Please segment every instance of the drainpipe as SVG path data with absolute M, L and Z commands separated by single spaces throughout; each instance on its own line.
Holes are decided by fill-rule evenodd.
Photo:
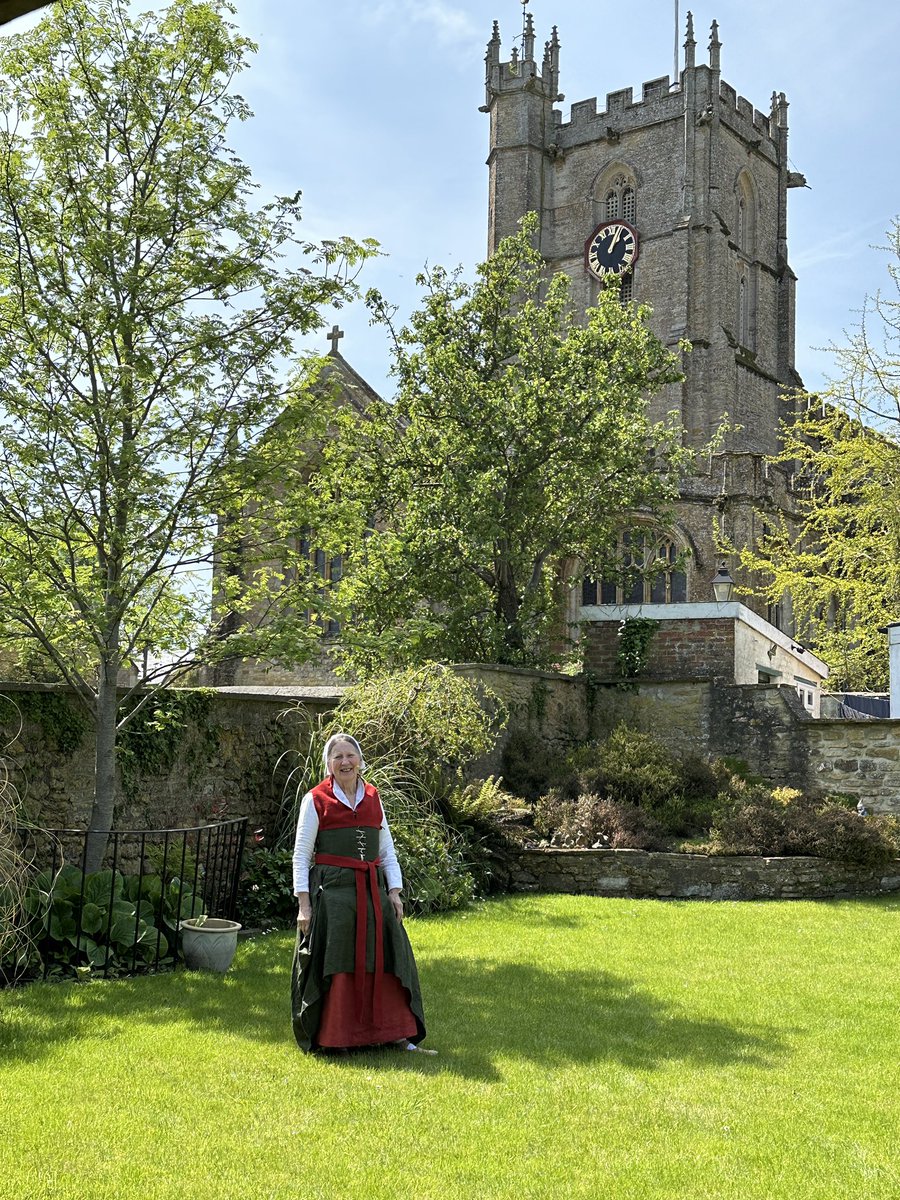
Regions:
M 895 719 L 900 718 L 900 622 L 894 622 L 887 626 L 889 649 L 890 703 L 890 718 Z

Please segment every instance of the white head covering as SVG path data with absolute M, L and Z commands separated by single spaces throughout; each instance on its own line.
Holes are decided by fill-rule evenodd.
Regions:
M 355 747 L 360 759 L 360 773 L 366 769 L 366 765 L 360 745 L 355 738 L 348 734 L 339 732 L 332 735 L 326 742 L 323 754 L 323 762 L 324 772 L 326 776 L 330 774 L 328 762 L 331 751 L 336 743 L 343 741 L 350 743 Z

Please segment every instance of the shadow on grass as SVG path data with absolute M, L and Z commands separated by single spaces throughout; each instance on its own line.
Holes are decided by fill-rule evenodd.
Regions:
M 570 970 L 519 963 L 447 956 L 420 962 L 426 1016 L 439 1057 L 397 1053 L 361 1054 L 331 1061 L 371 1068 L 374 1056 L 384 1067 L 447 1072 L 482 1079 L 498 1078 L 497 1059 L 511 1057 L 551 1068 L 569 1063 L 614 1063 L 646 1071 L 672 1061 L 717 1067 L 739 1064 L 772 1065 L 785 1051 L 784 1043 L 769 1030 L 759 1031 L 722 1021 L 696 1019 L 622 978 L 603 971 Z M 242 946 L 236 965 L 226 977 L 188 972 L 103 983 L 35 985 L 0 997 L 0 1063 L 41 1058 L 62 1040 L 116 1036 L 134 1022 L 148 1026 L 178 1023 L 273 1045 L 292 1046 L 288 1000 L 291 943 L 286 936 L 273 935 Z
M 677 1007 L 633 985 L 629 980 L 602 970 L 547 969 L 528 964 L 445 958 L 431 961 L 422 977 L 426 996 L 438 997 L 443 1020 L 434 1025 L 450 1025 L 455 1045 L 446 1049 L 444 1067 L 472 1076 L 491 1078 L 497 1075 L 495 1059 L 513 1057 L 552 1067 L 568 1063 L 616 1063 L 631 1069 L 650 1070 L 672 1061 L 720 1067 L 736 1064 L 773 1065 L 784 1053 L 786 1044 L 769 1030 L 759 1031 L 722 1021 L 692 1018 Z

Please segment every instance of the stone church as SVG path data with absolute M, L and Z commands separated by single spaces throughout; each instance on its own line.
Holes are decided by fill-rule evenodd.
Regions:
M 700 474 L 685 483 L 671 528 L 663 537 L 638 523 L 620 548 L 626 561 L 664 560 L 666 569 L 645 581 L 630 583 L 587 579 L 571 596 L 568 619 L 572 628 L 623 605 L 702 604 L 712 600 L 711 580 L 719 565 L 718 538 L 740 545 L 755 541 L 769 513 L 791 512 L 791 472 L 766 462 L 778 450 L 780 422 L 791 413 L 791 392 L 802 385 L 794 366 L 795 279 L 787 254 L 787 199 L 789 190 L 806 184 L 788 162 L 788 104 L 783 93 L 773 95 L 767 112 L 757 108 L 722 79 L 719 27 L 712 23 L 705 62 L 698 59 L 692 16 L 688 13 L 682 70 L 674 81 L 667 75 L 645 81 L 637 98 L 630 87 L 573 103 L 567 115 L 560 107 L 560 42 L 555 26 L 538 60 L 533 16 L 526 13 L 521 33 L 505 55 L 496 21 L 485 58 L 485 112 L 489 118 L 488 252 L 531 210 L 539 214 L 539 248 L 550 270 L 569 274 L 573 299 L 581 310 L 595 302 L 601 288 L 616 286 L 624 299 L 651 305 L 653 332 L 681 357 L 684 381 L 654 398 L 654 420 L 676 412 L 691 447 L 706 447 L 725 425 Z M 248 662 L 228 682 L 310 682 L 328 677 L 323 664 L 289 672 Z M 775 641 L 790 643 L 790 613 L 744 596 L 745 609 L 784 633 Z M 350 390 L 364 386 L 332 341 L 331 362 L 336 376 L 346 376 Z
M 568 273 L 574 300 L 581 309 L 595 302 L 600 288 L 618 285 L 624 297 L 651 305 L 653 332 L 674 351 L 685 340 L 691 351 L 681 356 L 685 380 L 654 399 L 655 419 L 676 411 L 691 446 L 705 447 L 724 422 L 727 430 L 701 475 L 689 481 L 680 499 L 670 544 L 632 546 L 632 553 L 671 556 L 686 551 L 686 570 L 623 595 L 621 585 L 586 583 L 584 604 L 708 600 L 717 564 L 716 533 L 739 545 L 754 541 L 764 520 L 760 511 L 790 511 L 790 474 L 765 462 L 777 452 L 779 424 L 790 412 L 790 391 L 802 385 L 794 367 L 795 280 L 787 255 L 787 191 L 806 182 L 788 166 L 788 105 L 783 93 L 773 95 L 767 113 L 760 110 L 722 79 L 719 28 L 712 23 L 706 61 L 698 61 L 692 17 L 688 13 L 683 67 L 677 80 L 664 75 L 644 83 L 639 98 L 628 88 L 574 103 L 567 116 L 560 108 L 560 44 L 555 26 L 537 61 L 533 20 L 528 14 L 521 38 L 504 57 L 497 23 L 487 48 L 484 109 L 490 120 L 488 235 L 491 251 L 528 210 L 540 213 L 540 248 L 550 270 Z M 762 614 L 781 627 L 789 614 L 762 609 Z

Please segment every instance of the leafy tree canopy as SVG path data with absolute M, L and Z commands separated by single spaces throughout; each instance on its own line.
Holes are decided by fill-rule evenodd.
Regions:
M 439 659 L 539 664 L 559 655 L 563 590 L 563 562 L 602 566 L 623 523 L 637 511 L 663 518 L 689 460 L 674 421 L 654 425 L 647 414 L 650 396 L 681 379 L 678 361 L 648 330 L 648 309 L 621 304 L 615 289 L 606 290 L 580 323 L 573 311 L 567 275 L 547 277 L 544 261 L 532 245 L 537 223 L 533 215 L 478 268 L 474 284 L 438 266 L 419 276 L 424 301 L 406 328 L 396 329 L 393 312 L 377 293 L 367 297 L 372 310 L 393 335 L 395 400 L 371 405 L 364 421 L 342 414 L 339 435 L 326 450 L 322 484 L 335 500 L 336 534 L 348 556 L 340 593 L 352 617 L 344 629 L 348 661 L 361 671 Z
M 141 671 L 141 682 L 173 678 L 189 666 L 219 654 L 249 653 L 264 638 L 296 661 L 310 651 L 305 627 L 276 619 L 290 601 L 304 606 L 309 598 L 287 590 L 292 574 L 266 566 L 273 559 L 290 565 L 289 535 L 308 522 L 308 491 L 296 476 L 296 445 L 318 432 L 306 377 L 285 378 L 297 336 L 321 325 L 320 309 L 353 296 L 355 271 L 374 245 L 342 240 L 317 246 L 299 237 L 299 194 L 252 207 L 252 174 L 228 146 L 228 126 L 251 115 L 232 85 L 254 48 L 229 20 L 235 10 L 224 0 L 175 0 L 165 11 L 134 16 L 126 0 L 60 0 L 33 31 L 0 42 L 0 632 L 21 654 L 25 642 L 78 690 L 98 722 L 98 796 L 92 827 L 108 828 L 112 818 L 117 675 L 123 666 L 168 661 Z M 223 582 L 212 614 L 209 605 L 209 572 L 218 520 L 230 533 L 220 550 Z M 249 584 L 230 571 L 228 544 L 255 566 Z M 264 602 L 269 616 L 264 633 L 246 613 Z M 277 478 L 281 502 L 259 508 Z

